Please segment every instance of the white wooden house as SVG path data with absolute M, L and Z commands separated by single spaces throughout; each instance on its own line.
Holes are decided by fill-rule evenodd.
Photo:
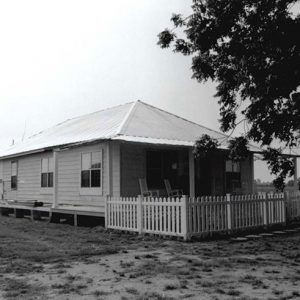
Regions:
M 234 164 L 226 158 L 227 136 L 142 102 L 137 101 L 68 120 L 33 136 L 21 143 L 15 145 L 0 153 L 0 175 L 3 185 L 0 190 L 3 200 L 28 201 L 35 200 L 50 204 L 56 207 L 61 205 L 84 206 L 95 207 L 104 212 L 105 195 L 118 196 L 137 196 L 140 192 L 138 178 L 146 178 L 150 189 L 159 189 L 162 196 L 165 192 L 163 180 L 168 178 L 173 188 L 183 189 L 184 193 L 191 196 L 198 195 L 223 195 L 229 192 L 243 194 L 253 192 L 253 154 L 247 160 Z M 213 159 L 195 162 L 192 153 L 193 142 L 203 134 L 208 134 L 219 141 L 222 145 Z M 250 148 L 254 153 L 258 149 Z

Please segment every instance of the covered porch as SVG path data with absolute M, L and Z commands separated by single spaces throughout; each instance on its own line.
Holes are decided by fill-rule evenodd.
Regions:
M 192 152 L 192 147 L 179 147 L 163 145 L 155 145 L 132 143 L 125 143 L 120 146 L 121 158 L 121 191 L 120 196 L 125 197 L 133 197 L 141 194 L 139 183 L 139 179 L 145 179 L 149 190 L 155 190 L 159 192 L 159 196 L 163 197 L 168 196 L 164 181 L 166 178 L 170 183 L 172 189 L 177 189 L 182 190 L 182 193 L 191 197 L 197 197 L 205 195 L 217 196 L 221 196 L 228 193 L 235 194 L 248 194 L 253 193 L 254 172 L 253 159 L 253 154 L 243 161 L 236 163 L 227 159 L 227 154 L 226 150 L 219 150 L 209 158 L 199 160 L 195 160 Z

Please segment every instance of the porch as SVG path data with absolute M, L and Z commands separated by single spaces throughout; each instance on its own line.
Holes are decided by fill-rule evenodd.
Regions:
M 120 166 L 121 172 L 120 196 L 125 197 L 134 197 L 142 193 L 138 181 L 142 178 L 146 180 L 149 190 L 154 190 L 159 191 L 159 196 L 164 197 L 168 196 L 164 182 L 165 178 L 169 181 L 172 188 L 182 190 L 184 194 L 193 197 L 197 197 L 206 195 L 219 196 L 229 193 L 234 194 L 249 194 L 253 193 L 254 174 L 253 157 L 252 153 L 243 161 L 236 163 L 227 159 L 227 150 L 219 150 L 212 156 L 208 158 L 199 160 L 195 160 L 192 152 L 192 147 L 179 147 L 163 145 L 152 145 L 129 143 L 125 143 L 120 146 L 121 158 L 121 162 Z

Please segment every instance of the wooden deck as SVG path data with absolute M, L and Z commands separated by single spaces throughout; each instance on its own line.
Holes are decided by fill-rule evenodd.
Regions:
M 35 220 L 37 217 L 44 216 L 48 217 L 50 223 L 54 219 L 59 220 L 65 215 L 69 215 L 73 216 L 74 222 L 74 226 L 78 226 L 78 216 L 105 217 L 104 208 L 95 206 L 81 206 L 63 205 L 53 208 L 50 203 L 43 206 L 34 207 L 33 205 L 29 205 L 25 202 L 9 202 L 0 201 L 0 207 L 2 215 L 12 214 L 16 217 L 24 217 L 24 215 L 30 215 L 31 220 Z

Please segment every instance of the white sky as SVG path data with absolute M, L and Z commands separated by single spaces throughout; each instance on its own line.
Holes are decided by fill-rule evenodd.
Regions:
M 158 33 L 171 25 L 169 20 L 173 12 L 179 12 L 186 15 L 191 12 L 190 5 L 192 1 L 172 0 L 116 0 L 112 1 L 74 0 L 53 0 L 49 1 L 39 0 L 34 1 L 0 0 L 0 125 L 2 129 L 0 139 L 0 148 L 7 148 L 13 139 L 20 142 L 26 125 L 26 137 L 69 118 L 138 99 L 219 131 L 217 101 L 213 96 L 215 92 L 215 85 L 211 83 L 201 84 L 191 79 L 191 59 L 174 53 L 170 50 L 162 50 L 156 45 Z M 255 176 L 268 180 L 268 172 L 259 165 Z

